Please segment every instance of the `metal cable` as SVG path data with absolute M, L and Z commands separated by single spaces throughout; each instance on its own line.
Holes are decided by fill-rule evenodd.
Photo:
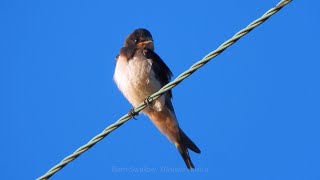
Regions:
M 152 102 L 158 98 L 163 94 L 176 86 L 185 79 L 208 62 L 221 53 L 226 49 L 232 45 L 242 37 L 258 26 L 264 22 L 270 17 L 279 11 L 283 7 L 293 0 L 282 0 L 274 7 L 269 10 L 259 18 L 252 22 L 245 28 L 236 33 L 233 37 L 226 41 L 215 50 L 211 52 L 207 55 L 201 60 L 194 64 L 187 70 L 178 76 L 176 79 L 164 86 L 157 92 L 151 95 L 146 101 Z M 97 135 L 93 138 L 87 143 L 79 148 L 73 153 L 65 158 L 59 163 L 53 167 L 45 174 L 36 180 L 44 180 L 49 178 L 69 163 L 96 144 L 98 142 L 108 135 L 108 134 L 116 129 L 132 118 L 131 114 L 126 114 L 114 123 L 107 127 L 104 131 Z M 133 112 L 138 113 L 147 106 L 148 103 L 143 102 L 135 108 Z

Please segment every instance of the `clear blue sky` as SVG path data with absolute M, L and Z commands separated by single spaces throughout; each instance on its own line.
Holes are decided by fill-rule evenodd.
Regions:
M 131 106 L 118 90 L 112 79 L 115 65 L 115 58 L 126 36 L 136 28 L 143 27 L 149 29 L 153 35 L 157 52 L 171 69 L 175 77 L 267 10 L 277 4 L 278 0 L 264 1 L 203 1 L 185 2 L 163 1 L 156 3 L 152 1 L 78 1 L 23 1 L 11 0 L 0 2 L 0 72 L 1 166 L 0 179 L 34 179 L 42 175 L 50 168 L 89 140 L 128 111 Z M 173 103 L 181 126 L 202 150 L 202 154 L 191 153 L 194 164 L 205 172 L 161 172 L 161 168 L 181 168 L 185 170 L 185 165 L 175 147 L 160 134 L 147 117 L 140 115 L 111 134 L 87 152 L 52 177 L 52 179 L 126 179 L 130 178 L 149 179 L 209 179 L 278 179 L 320 179 L 320 130 L 319 39 L 320 26 L 318 13 L 320 2 L 294 1 L 262 25 L 174 89 Z M 129 172 L 135 168 L 155 169 L 155 172 Z M 119 168 L 128 169 L 128 172 L 117 172 Z

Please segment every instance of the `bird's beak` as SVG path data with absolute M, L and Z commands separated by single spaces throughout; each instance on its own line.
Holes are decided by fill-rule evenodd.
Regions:
M 150 43 L 154 43 L 153 42 L 152 40 L 148 40 L 148 41 L 141 42 L 146 44 Z
M 154 50 L 154 48 L 153 41 L 151 40 L 146 40 L 148 41 L 144 41 L 137 44 L 137 47 L 140 48 L 145 48 L 149 49 Z

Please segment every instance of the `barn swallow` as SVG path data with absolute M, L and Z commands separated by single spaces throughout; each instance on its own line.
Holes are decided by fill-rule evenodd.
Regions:
M 114 76 L 114 80 L 120 90 L 123 94 L 134 107 L 138 106 L 142 102 L 169 82 L 172 76 L 172 72 L 164 62 L 154 51 L 154 45 L 152 36 L 148 30 L 140 28 L 133 31 L 126 39 L 123 46 L 120 50 L 119 54 L 116 58 L 116 64 Z M 193 142 L 182 130 L 179 126 L 171 100 L 172 98 L 172 94 L 171 90 L 165 93 L 146 107 L 146 108 L 141 111 L 148 116 L 154 124 L 160 131 L 163 134 L 175 145 L 182 157 L 188 169 L 195 168 L 190 158 L 188 149 L 200 154 L 200 149 Z

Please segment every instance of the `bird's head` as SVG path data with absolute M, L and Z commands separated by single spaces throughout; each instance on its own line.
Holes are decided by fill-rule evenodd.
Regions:
M 151 34 L 148 30 L 141 28 L 134 30 L 126 39 L 124 45 L 124 47 L 132 47 L 140 49 L 149 49 L 153 51 L 154 49 L 153 39 Z

